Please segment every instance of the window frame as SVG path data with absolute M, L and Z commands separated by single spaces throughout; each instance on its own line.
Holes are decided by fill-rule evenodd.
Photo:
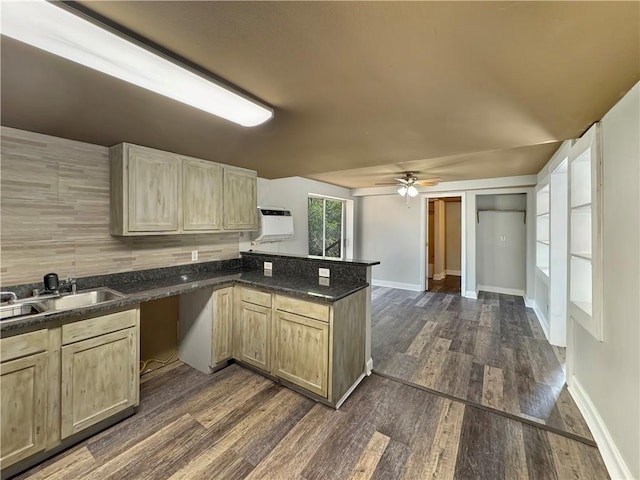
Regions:
M 308 193 L 307 206 L 308 208 L 310 198 L 322 199 L 322 251 L 323 255 L 312 255 L 308 250 L 308 256 L 312 258 L 325 259 L 344 259 L 346 255 L 346 234 L 345 230 L 347 199 L 325 195 Z M 341 255 L 339 257 L 329 256 L 326 255 L 326 204 L 327 200 L 341 203 L 340 248 Z M 308 227 L 307 236 L 307 249 L 309 244 L 310 231 Z M 307 210 L 307 226 L 309 226 L 309 210 Z

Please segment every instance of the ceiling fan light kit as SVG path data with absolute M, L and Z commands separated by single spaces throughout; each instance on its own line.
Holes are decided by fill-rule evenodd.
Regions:
M 185 68 L 169 58 L 142 46 L 91 21 L 44 0 L 24 2 L 2 2 L 2 34 L 124 81 L 146 89 L 246 127 L 257 126 L 273 117 L 273 109 Z
M 420 180 L 415 176 L 415 172 L 405 172 L 403 178 L 396 178 L 395 180 L 401 184 L 397 191 L 400 196 L 405 197 L 407 207 L 410 207 L 410 199 L 418 195 L 419 192 L 416 186 L 435 186 L 440 180 L 440 178 L 432 178 L 424 180 Z M 376 185 L 398 185 L 395 183 L 376 183 Z

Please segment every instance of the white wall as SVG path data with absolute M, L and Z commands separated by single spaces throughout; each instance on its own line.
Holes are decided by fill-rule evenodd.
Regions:
M 278 253 L 288 253 L 304 255 L 308 255 L 308 194 L 315 194 L 339 198 L 347 200 L 347 209 L 345 221 L 346 226 L 350 225 L 351 229 L 346 231 L 347 247 L 346 252 L 348 257 L 352 257 L 354 232 L 354 216 L 355 204 L 354 199 L 350 194 L 349 189 L 299 177 L 290 177 L 286 178 L 270 180 L 258 177 L 258 206 L 278 206 L 291 210 L 294 220 L 294 235 L 290 240 L 274 243 L 266 243 L 251 247 L 248 235 L 243 236 L 240 246 L 240 251 L 250 249 Z
M 602 119 L 603 161 L 603 316 L 604 342 L 599 342 L 573 321 L 569 327 L 569 347 L 573 352 L 573 383 L 577 382 L 590 401 L 627 469 L 626 474 L 623 467 L 614 474 L 631 475 L 627 478 L 640 478 L 640 188 L 640 82 L 617 104 Z M 599 445 L 606 462 L 611 456 L 604 446 Z
M 445 251 L 446 258 L 445 263 L 447 274 L 452 274 L 461 270 L 461 202 L 455 202 L 447 201 L 445 208 L 446 212 L 445 214 L 446 218 L 445 229 L 446 234 L 445 239 L 446 244 Z
M 357 241 L 356 256 L 364 258 L 379 260 L 381 263 L 373 269 L 373 279 L 375 284 L 384 284 L 397 287 L 418 290 L 420 283 L 420 249 L 423 248 L 420 241 L 421 210 L 420 203 L 423 199 L 415 197 L 411 202 L 411 208 L 407 208 L 404 199 L 397 194 L 386 196 L 374 196 L 362 197 L 360 201 L 356 235 Z
M 421 242 L 421 228 L 427 229 L 420 215 L 426 216 L 425 198 L 421 197 L 412 198 L 411 208 L 407 209 L 403 199 L 398 194 L 388 193 L 379 194 L 380 188 L 352 190 L 360 199 L 356 231 L 356 256 L 380 260 L 382 264 L 374 268 L 373 275 L 376 284 L 419 290 L 421 282 L 420 250 L 425 250 L 426 238 Z M 520 185 L 535 184 L 536 176 L 518 177 L 510 177 L 503 179 L 487 179 L 483 181 L 447 182 L 423 190 L 425 195 L 433 191 L 437 196 L 463 195 L 465 199 L 464 213 L 466 248 L 464 254 L 466 258 L 465 287 L 464 295 L 473 298 L 476 294 L 476 196 L 482 194 L 527 194 L 526 287 L 525 297 L 532 299 L 534 290 L 535 246 L 535 229 L 528 226 L 535 224 L 535 213 L 533 188 Z
M 516 212 L 480 211 L 477 229 L 477 280 L 478 288 L 482 290 L 495 291 L 523 295 L 525 287 L 526 273 L 526 227 L 523 213 Z

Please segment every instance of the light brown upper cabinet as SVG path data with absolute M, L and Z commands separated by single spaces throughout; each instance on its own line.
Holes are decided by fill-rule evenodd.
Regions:
M 178 166 L 173 155 L 163 152 L 132 145 L 127 145 L 129 178 L 127 192 L 129 198 L 128 207 L 128 231 L 139 232 L 174 231 L 178 229 L 178 209 L 177 192 Z
M 218 164 L 202 160 L 190 158 L 182 158 L 183 193 L 183 227 L 184 231 L 213 230 L 219 230 L 221 226 L 220 214 L 222 203 L 222 167 Z
M 257 175 L 254 171 L 233 167 L 225 166 L 223 187 L 224 193 L 224 201 L 223 226 L 225 230 L 257 230 L 258 226 L 257 209 Z
M 130 144 L 122 143 L 110 148 L 111 164 L 110 180 L 111 184 L 110 234 L 123 236 L 173 234 L 214 233 L 224 231 L 238 231 L 257 230 L 257 174 L 253 171 Z

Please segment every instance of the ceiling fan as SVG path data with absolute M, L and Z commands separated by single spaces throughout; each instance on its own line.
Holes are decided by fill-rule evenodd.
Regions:
M 395 179 L 395 182 L 391 182 L 375 183 L 375 185 L 383 186 L 384 185 L 392 185 L 399 186 L 397 193 L 406 198 L 407 207 L 409 205 L 411 197 L 415 197 L 419 193 L 416 187 L 429 186 L 437 185 L 441 179 L 437 177 L 421 180 L 415 175 L 420 172 L 404 172 L 403 177 Z

